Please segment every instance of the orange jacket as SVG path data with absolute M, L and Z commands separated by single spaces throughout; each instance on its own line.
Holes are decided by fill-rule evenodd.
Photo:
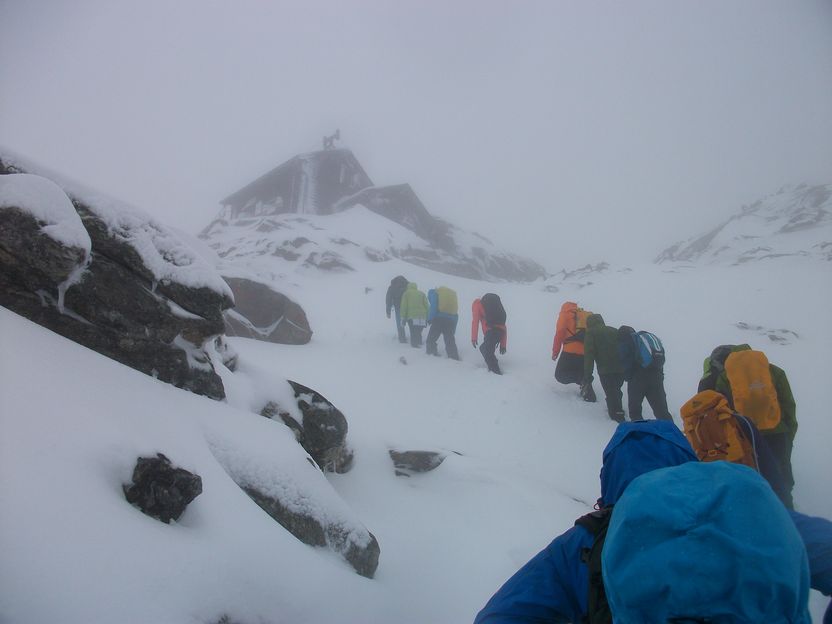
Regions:
M 472 305 L 472 317 L 471 338 L 472 342 L 477 342 L 479 337 L 479 328 L 481 324 L 483 335 L 491 328 L 502 330 L 500 345 L 503 350 L 507 347 L 507 329 L 505 324 L 497 324 L 493 326 L 488 325 L 485 315 L 485 311 L 479 298 L 476 298 Z
M 557 320 L 555 333 L 552 350 L 552 357 L 558 356 L 562 348 L 563 352 L 584 355 L 584 345 L 582 341 L 578 340 L 569 340 L 576 332 L 576 317 L 575 312 L 578 307 L 576 303 L 567 301 L 562 306 Z

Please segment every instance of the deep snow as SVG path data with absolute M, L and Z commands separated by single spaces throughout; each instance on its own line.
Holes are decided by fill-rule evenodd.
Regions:
M 241 360 L 237 374 L 224 373 L 229 400 L 222 404 L 172 388 L 94 353 L 1 309 L 3 347 L 0 357 L 0 553 L 0 621 L 85 623 L 216 622 L 226 613 L 232 622 L 468 622 L 509 575 L 590 507 L 597 497 L 601 450 L 614 430 L 602 404 L 581 403 L 573 388 L 556 384 L 550 354 L 556 313 L 567 298 L 602 314 L 609 325 L 627 324 L 659 334 L 668 352 L 666 387 L 673 414 L 695 392 L 703 359 L 717 343 L 749 342 L 787 371 L 797 400 L 799 427 L 794 454 L 796 507 L 810 514 L 832 517 L 828 478 L 832 471 L 826 373 L 832 345 L 828 264 L 794 258 L 729 268 L 705 267 L 682 269 L 649 265 L 600 276 L 591 287 L 545 292 L 540 285 L 490 284 L 451 277 L 397 262 L 364 263 L 356 273 L 330 275 L 307 272 L 291 276 L 288 291 L 305 309 L 315 334 L 311 343 L 300 348 L 231 338 Z M 379 540 L 382 557 L 374 580 L 360 577 L 336 554 L 304 546 L 275 523 L 239 490 L 210 449 L 221 438 L 238 459 L 284 454 L 292 437 L 286 427 L 253 414 L 270 382 L 278 386 L 287 377 L 319 390 L 346 414 L 356 459 L 352 472 L 327 478 L 344 503 Z M 458 290 L 461 316 L 456 338 L 463 362 L 431 357 L 396 341 L 393 323 L 384 316 L 384 295 L 390 279 L 400 272 L 426 289 L 443 284 Z M 121 491 L 138 455 L 157 452 L 202 475 L 204 490 L 175 525 L 162 525 L 127 504 Z M 470 301 L 488 291 L 500 293 L 508 314 L 508 353 L 500 358 L 505 376 L 490 375 L 470 342 Z M 455 451 L 433 472 L 408 478 L 396 477 L 387 450 L 391 448 Z M 780 345 L 735 325 L 740 322 L 795 331 L 800 337 Z M 819 617 L 826 600 L 813 594 L 813 613 Z

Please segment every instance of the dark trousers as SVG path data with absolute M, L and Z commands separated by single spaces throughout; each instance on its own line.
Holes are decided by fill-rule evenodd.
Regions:
M 443 338 L 447 357 L 453 359 L 460 360 L 455 339 L 456 320 L 451 318 L 443 317 L 435 317 L 432 322 L 426 338 L 426 352 L 431 355 L 439 355 L 437 347 L 437 342 L 440 334 Z
M 412 319 L 407 320 L 408 325 L 410 334 L 410 343 L 412 347 L 418 348 L 422 346 L 422 337 L 423 325 L 416 325 Z
M 789 433 L 772 433 L 760 432 L 779 467 L 789 493 L 790 493 L 794 485 L 794 479 L 792 470 L 791 459 L 793 444 L 793 436 Z
M 394 307 L 395 313 L 395 320 L 397 329 L 398 337 L 400 343 L 406 343 L 407 339 L 405 333 L 404 325 L 401 320 L 400 311 L 399 307 Z
M 664 376 L 662 368 L 642 368 L 638 366 L 634 369 L 632 378 L 627 382 L 628 409 L 631 422 L 643 420 L 642 411 L 642 401 L 646 398 L 655 418 L 659 420 L 673 420 L 668 410 L 665 390 L 663 384 Z
M 490 328 L 484 335 L 482 344 L 479 349 L 487 365 L 489 371 L 498 374 L 502 374 L 498 362 L 495 351 L 502 337 L 503 333 L 501 329 L 495 328 Z
M 617 422 L 624 422 L 624 413 L 622 403 L 623 394 L 622 389 L 624 378 L 623 374 L 599 374 L 599 379 L 605 394 L 605 398 L 609 416 Z
M 581 384 L 583 378 L 584 360 L 584 356 L 581 354 L 562 352 L 558 357 L 555 373 L 555 379 L 562 384 L 573 384 L 571 383 Z

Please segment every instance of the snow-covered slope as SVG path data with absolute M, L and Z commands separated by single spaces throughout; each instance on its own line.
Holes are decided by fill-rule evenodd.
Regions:
M 830 261 L 832 257 L 832 185 L 813 186 L 801 185 L 794 187 L 783 187 L 776 193 L 745 207 L 725 222 L 703 235 L 677 243 L 663 251 L 656 259 L 658 263 L 670 261 L 715 263 L 736 265 L 752 261 L 772 259 L 787 256 L 797 256 Z
M 0 352 L 0 620 L 12 623 L 216 623 L 226 614 L 230 623 L 468 622 L 503 581 L 596 501 L 602 449 L 614 429 L 602 405 L 580 402 L 574 388 L 555 384 L 550 352 L 556 312 L 565 298 L 602 313 L 610 325 L 628 324 L 658 333 L 667 348 L 666 384 L 672 413 L 695 392 L 703 358 L 717 344 L 749 341 L 787 371 L 797 400 L 800 427 L 795 446 L 796 504 L 801 511 L 832 518 L 827 478 L 832 471 L 828 445 L 832 431 L 825 381 L 832 331 L 824 315 L 795 312 L 831 309 L 827 263 L 786 257 L 775 266 L 750 263 L 727 272 L 715 266 L 666 273 L 659 265 L 640 266 L 582 287 L 565 282 L 558 293 L 544 292 L 538 285 L 496 284 L 451 277 L 393 259 L 379 264 L 364 258 L 360 245 L 381 246 L 375 237 L 339 246 L 357 271 L 327 273 L 281 267 L 278 257 L 232 252 L 259 271 L 285 272 L 292 294 L 303 304 L 316 331 L 311 344 L 298 347 L 231 338 L 240 358 L 238 373 L 224 375 L 228 403 L 219 403 L 181 391 L 119 365 L 0 309 L 4 347 Z M 326 477 L 345 505 L 378 539 L 382 553 L 374 580 L 358 577 L 340 557 L 300 544 L 240 492 L 210 450 L 218 437 L 240 450 L 239 459 L 283 454 L 289 430 L 247 411 L 259 404 L 264 386 L 288 377 L 317 389 L 342 410 L 349 421 L 348 440 L 356 455 L 352 472 Z M 461 319 L 457 336 L 462 362 L 434 358 L 397 342 L 392 321 L 384 316 L 384 293 L 391 277 L 401 272 L 424 289 L 444 284 L 459 291 Z M 121 490 L 137 455 L 159 452 L 202 475 L 204 490 L 175 525 L 162 525 L 126 504 Z M 468 339 L 471 300 L 489 290 L 500 293 L 508 314 L 508 353 L 500 358 L 505 376 L 490 375 Z M 391 448 L 455 451 L 433 472 L 408 478 L 396 477 L 387 451 Z M 786 342 L 768 340 L 756 328 L 782 328 L 795 334 Z M 309 218 L 302 233 L 328 237 Z M 813 613 L 820 614 L 826 601 L 813 595 Z M 707 300 L 689 293 L 709 292 Z

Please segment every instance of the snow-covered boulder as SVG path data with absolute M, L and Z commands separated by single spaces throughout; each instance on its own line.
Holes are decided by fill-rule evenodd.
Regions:
M 249 279 L 233 277 L 224 277 L 234 294 L 235 304 L 234 308 L 226 311 L 224 315 L 226 334 L 230 336 L 238 336 L 282 344 L 302 345 L 309 342 L 313 333 L 303 308 L 283 294 L 276 291 L 261 283 Z
M 173 232 L 136 208 L 92 192 L 13 155 L 0 151 L 0 284 L 0 304 L 60 334 L 131 367 L 182 388 L 217 399 L 224 398 L 224 388 L 210 358 L 215 338 L 224 332 L 223 310 L 233 306 L 233 293 L 215 269 Z
M 291 389 L 290 393 L 281 392 L 266 404 L 259 413 L 274 420 L 278 419 L 291 429 L 300 444 L 324 472 L 346 473 L 350 470 L 354 457 L 353 452 L 347 443 L 348 424 L 345 415 L 320 393 L 300 383 L 288 379 L 288 385 Z
M 832 261 L 832 185 L 811 186 L 803 184 L 798 186 L 785 186 L 777 192 L 743 208 L 729 219 L 706 233 L 675 244 L 661 252 L 654 262 L 699 262 L 722 265 L 737 265 L 749 262 L 787 257 L 801 257 Z
M 428 472 L 438 467 L 446 458 L 448 454 L 435 451 L 390 449 L 388 452 L 394 465 L 396 476 L 410 477 L 414 474 Z

